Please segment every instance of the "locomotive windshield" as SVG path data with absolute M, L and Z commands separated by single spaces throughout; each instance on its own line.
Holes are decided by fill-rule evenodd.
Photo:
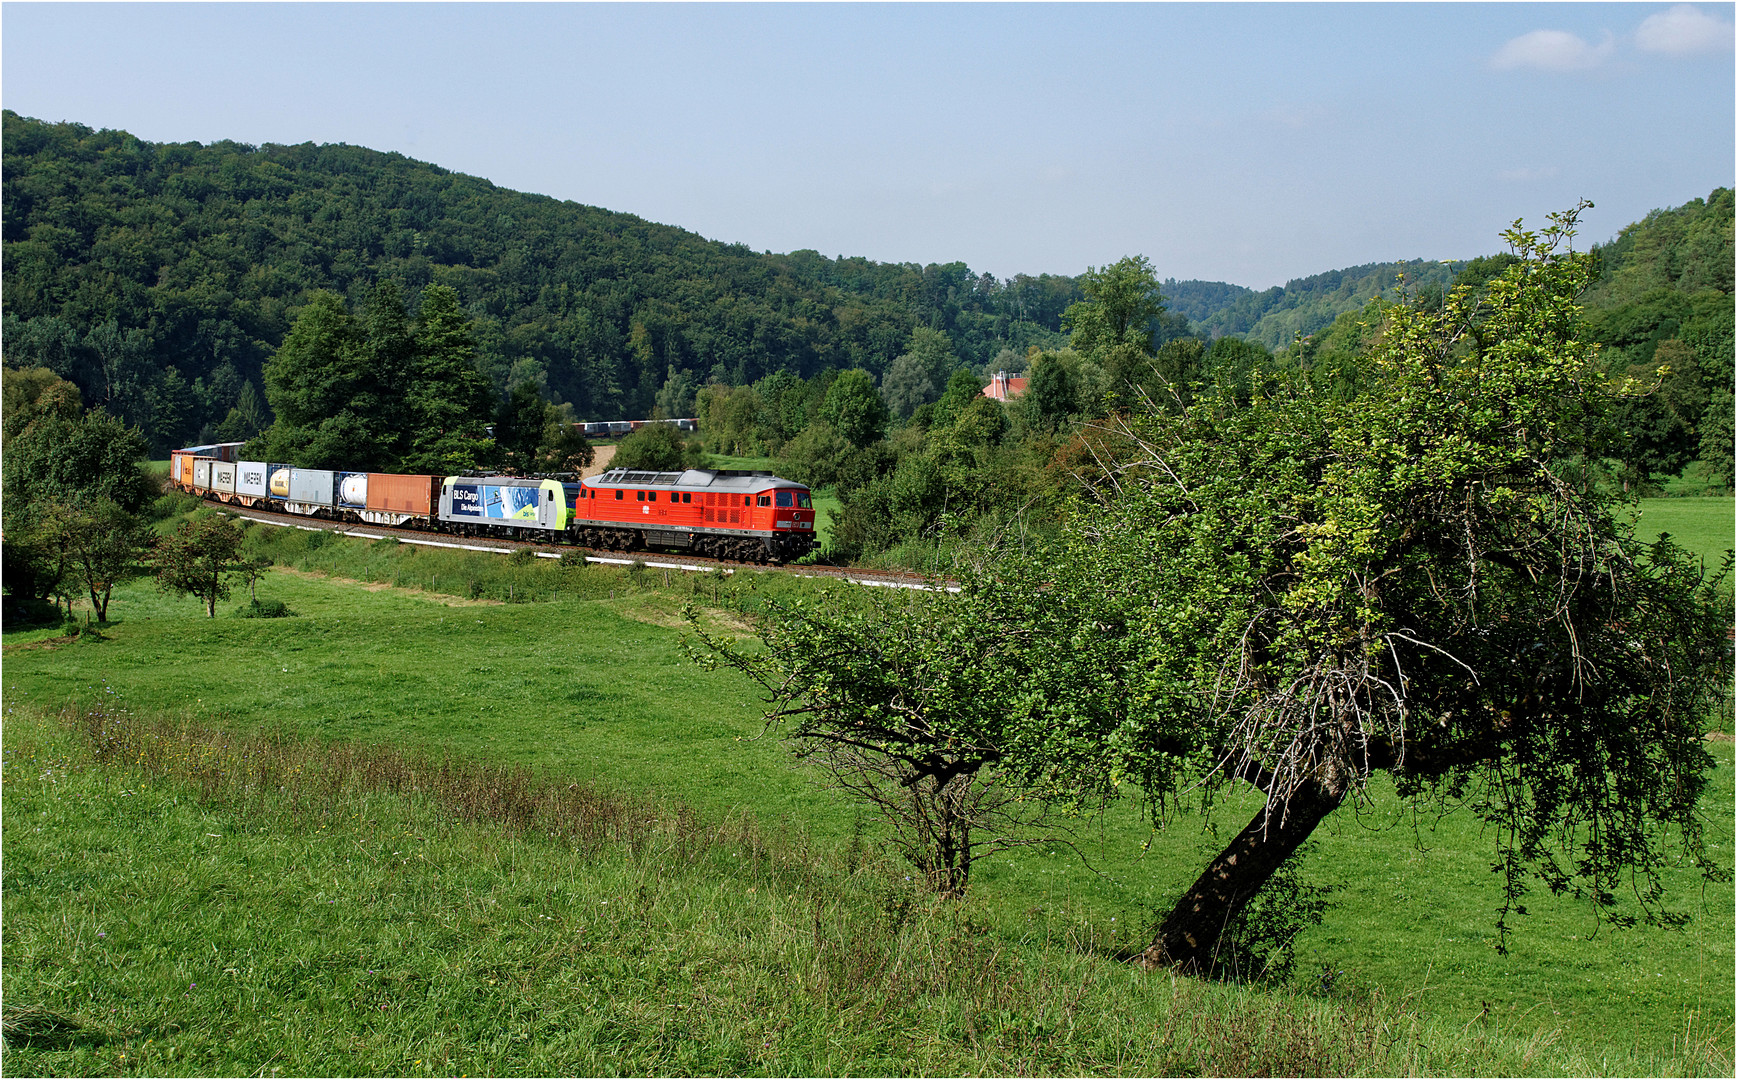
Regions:
M 790 507 L 811 508 L 810 493 L 803 491 L 778 490 L 775 494 L 777 507 Z

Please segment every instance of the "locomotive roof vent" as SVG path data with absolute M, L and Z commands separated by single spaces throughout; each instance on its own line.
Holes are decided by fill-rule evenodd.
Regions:
M 685 474 L 678 472 L 666 472 L 623 470 L 613 470 L 598 478 L 599 483 L 670 485 L 678 483 Z
M 763 491 L 770 486 L 801 486 L 766 471 L 691 469 L 681 472 L 657 472 L 620 469 L 608 471 L 591 481 L 591 486 L 634 485 L 664 485 L 685 487 L 708 487 L 716 489 L 749 492 Z

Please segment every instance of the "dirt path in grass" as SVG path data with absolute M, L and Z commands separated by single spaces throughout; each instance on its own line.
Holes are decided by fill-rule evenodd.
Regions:
M 588 479 L 600 475 L 607 470 L 617 448 L 613 445 L 599 446 L 594 448 L 594 461 L 582 470 L 582 479 Z

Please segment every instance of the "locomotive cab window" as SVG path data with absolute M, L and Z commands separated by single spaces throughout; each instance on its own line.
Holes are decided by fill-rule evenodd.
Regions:
M 780 490 L 775 493 L 775 504 L 777 507 L 786 508 L 793 506 L 793 492 L 786 490 Z
M 767 495 L 761 495 L 757 497 L 757 504 L 763 507 L 771 505 L 771 496 Z
M 812 507 L 810 493 L 805 491 L 796 493 L 798 507 L 807 509 Z

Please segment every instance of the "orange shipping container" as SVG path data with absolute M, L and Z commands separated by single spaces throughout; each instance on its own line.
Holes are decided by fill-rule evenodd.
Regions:
M 430 517 L 438 506 L 440 478 L 426 475 L 385 474 L 368 473 L 367 510 Z

